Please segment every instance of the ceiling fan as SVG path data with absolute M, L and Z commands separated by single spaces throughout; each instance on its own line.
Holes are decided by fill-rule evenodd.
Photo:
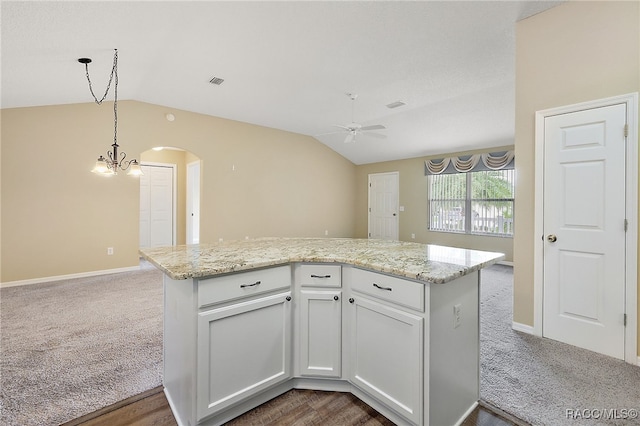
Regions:
M 345 94 L 352 100 L 352 122 L 348 125 L 335 125 L 332 127 L 337 127 L 343 130 L 339 131 L 324 133 L 317 136 L 340 133 L 347 133 L 344 143 L 349 143 L 354 142 L 358 134 L 365 134 L 369 136 L 380 138 L 386 138 L 386 135 L 378 133 L 370 133 L 371 131 L 378 130 L 383 130 L 387 128 L 383 125 L 379 124 L 374 125 L 364 126 L 354 121 L 354 107 L 355 101 L 358 95 L 356 94 L 349 93 Z

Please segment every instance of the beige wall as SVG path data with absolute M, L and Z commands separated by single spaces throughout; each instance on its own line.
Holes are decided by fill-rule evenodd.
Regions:
M 534 233 L 534 119 L 535 111 L 639 91 L 640 87 L 640 2 L 568 2 L 550 10 L 517 23 L 516 66 L 516 150 L 517 189 L 516 218 L 514 264 L 514 322 L 533 326 L 534 295 L 533 272 L 534 248 Z
M 112 104 L 97 105 L 89 103 L 2 110 L 1 148 L 2 238 L 1 242 L 2 282 L 39 278 L 133 266 L 138 263 L 139 182 L 124 174 L 108 178 L 89 173 L 97 157 L 109 148 L 113 138 Z M 132 158 L 155 146 L 173 146 L 185 149 L 202 160 L 201 242 L 264 236 L 323 236 L 326 229 L 332 237 L 352 237 L 354 228 L 355 165 L 312 138 L 278 130 L 132 101 L 120 101 L 118 139 L 123 150 Z M 164 116 L 169 112 L 175 114 L 176 120 L 170 123 Z M 114 247 L 114 256 L 107 256 L 106 247 Z
M 405 208 L 404 212 L 399 212 L 399 239 L 403 241 L 413 241 L 423 243 L 436 244 L 473 249 L 505 253 L 505 260 L 512 261 L 513 257 L 513 238 L 465 235 L 441 232 L 432 232 L 428 230 L 428 214 L 427 181 L 424 170 L 424 163 L 426 159 L 443 158 L 442 154 L 437 156 L 416 158 L 363 165 L 357 167 L 356 229 L 356 236 L 364 238 L 368 235 L 368 175 L 373 173 L 394 172 L 399 172 L 399 204 Z M 481 152 L 506 150 L 514 147 L 503 147 L 489 148 L 479 151 L 472 151 L 461 153 L 453 153 L 450 155 L 460 155 Z M 415 234 L 416 238 L 412 239 L 410 234 Z

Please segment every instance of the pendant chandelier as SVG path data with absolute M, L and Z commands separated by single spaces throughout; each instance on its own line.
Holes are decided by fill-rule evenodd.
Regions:
M 108 93 L 113 81 L 114 84 L 114 137 L 112 146 L 112 150 L 107 152 L 107 157 L 100 155 L 92 171 L 94 173 L 107 176 L 116 175 L 119 170 L 125 171 L 128 170 L 127 175 L 139 176 L 143 174 L 142 170 L 136 159 L 125 161 L 127 153 L 118 151 L 119 147 L 117 140 L 117 96 L 118 80 L 117 67 L 118 51 L 115 49 L 113 64 L 108 84 L 104 94 L 99 101 L 94 93 L 89 75 L 88 65 L 93 61 L 89 58 L 79 58 L 78 62 L 84 64 L 90 92 L 97 104 L 101 105 Z

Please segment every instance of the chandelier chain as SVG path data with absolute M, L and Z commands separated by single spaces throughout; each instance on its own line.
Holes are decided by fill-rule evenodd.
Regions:
M 117 61 L 117 57 L 118 53 L 116 48 L 115 50 L 114 57 L 114 63 L 112 71 L 112 76 L 115 75 L 114 94 L 114 106 L 113 104 L 114 112 L 114 144 L 117 145 L 117 134 L 118 116 L 117 112 L 118 88 L 118 84 Z M 123 159 L 124 162 L 124 156 Z
M 104 94 L 100 100 L 98 100 L 93 90 L 92 84 L 89 73 L 88 67 L 88 63 L 85 64 L 86 75 L 91 95 L 92 95 L 97 105 L 101 105 L 106 98 L 110 89 L 112 82 L 114 83 L 114 145 L 117 145 L 117 100 L 118 78 L 117 67 L 118 53 L 118 49 L 113 49 L 115 50 L 112 69 L 108 83 Z
M 109 80 L 104 94 L 100 100 L 98 100 L 93 90 L 92 83 L 90 79 L 88 67 L 89 63 L 85 63 L 85 69 L 89 87 L 91 95 L 92 95 L 95 101 L 99 106 L 106 99 L 115 74 L 116 88 L 117 92 L 117 60 L 118 52 L 116 48 L 115 50 L 113 64 Z

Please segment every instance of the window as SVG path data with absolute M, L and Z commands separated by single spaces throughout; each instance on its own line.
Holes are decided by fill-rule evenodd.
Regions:
M 429 230 L 436 231 L 503 236 L 513 236 L 513 222 L 515 181 L 515 170 L 511 169 L 471 171 L 464 173 L 434 174 L 428 175 L 429 185 Z

